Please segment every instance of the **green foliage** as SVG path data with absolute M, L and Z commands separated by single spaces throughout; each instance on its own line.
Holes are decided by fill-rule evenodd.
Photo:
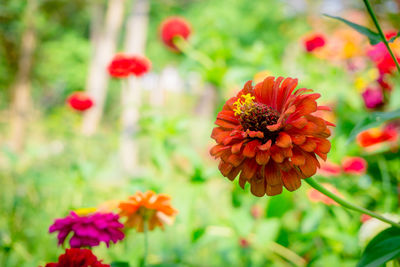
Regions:
M 381 125 L 385 122 L 400 118 L 400 109 L 389 112 L 374 112 L 367 115 L 357 124 L 351 132 L 349 137 L 349 141 L 350 141 L 354 140 L 358 133 L 359 133 L 370 128 L 376 127 Z
M 111 267 L 128 267 L 130 266 L 128 262 L 119 262 L 116 261 L 111 263 Z
M 400 229 L 398 228 L 392 227 L 385 230 L 380 233 L 367 245 L 357 266 L 360 267 L 376 267 L 381 266 L 385 263 L 393 259 L 398 259 L 400 256 Z
M 371 45 L 375 45 L 382 41 L 382 40 L 379 34 L 361 25 L 354 23 L 343 18 L 336 16 L 332 16 L 327 14 L 323 14 L 326 16 L 330 18 L 338 20 L 346 24 L 361 34 L 367 37 Z
M 400 30 L 396 35 L 390 38 L 391 39 L 387 41 L 390 43 L 391 43 L 395 41 L 396 39 L 400 37 Z
M 55 218 L 63 217 L 71 210 L 83 207 L 94 207 L 108 200 L 125 199 L 138 190 L 150 190 L 171 195 L 173 205 L 179 212 L 174 223 L 149 233 L 149 266 L 308 266 L 355 266 L 361 254 L 359 215 L 334 206 L 310 202 L 307 195 L 309 189 L 305 183 L 297 192 L 284 192 L 278 196 L 257 198 L 250 194 L 248 184 L 243 191 L 236 180 L 232 183 L 219 173 L 217 164 L 209 155 L 209 149 L 214 144 L 210 138 L 215 113 L 201 117 L 194 112 L 202 92 L 190 92 L 186 86 L 192 72 L 201 74 L 200 89 L 204 83 L 212 83 L 220 99 L 226 99 L 237 93 L 246 80 L 252 80 L 257 72 L 267 70 L 276 75 L 299 77 L 299 86 L 313 89 L 322 95 L 321 102 L 334 106 L 335 128 L 328 160 L 339 164 L 345 156 L 361 156 L 369 162 L 366 174 L 359 176 L 341 173 L 337 178 L 317 177 L 322 181 L 334 185 L 347 199 L 378 212 L 398 213 L 398 170 L 400 166 L 399 153 L 388 150 L 366 151 L 346 139 L 353 140 L 358 132 L 399 117 L 398 85 L 394 87 L 389 112 L 370 113 L 364 108 L 360 94 L 353 86 L 354 77 L 365 70 L 348 71 L 349 66 L 360 58 L 332 62 L 304 52 L 301 41 L 302 36 L 312 29 L 303 13 L 294 12 L 285 1 L 210 0 L 202 1 L 151 1 L 148 40 L 145 53 L 151 60 L 155 74 L 170 65 L 178 67 L 185 84 L 185 92 L 165 92 L 165 106 L 156 108 L 148 104 L 149 92 L 143 90 L 144 107 L 140 109 L 139 132 L 133 137 L 139 149 L 139 167 L 133 178 L 121 171 L 120 154 L 120 81 L 111 81 L 107 94 L 105 114 L 98 132 L 90 138 L 81 134 L 82 115 L 65 107 L 65 97 L 73 91 L 84 89 L 91 50 L 90 31 L 91 1 L 69 0 L 42 0 L 36 16 L 38 39 L 32 76 L 34 116 L 27 131 L 27 149 L 22 155 L 15 154 L 4 141 L 0 145 L 0 266 L 44 266 L 46 262 L 55 261 L 64 249 L 56 246 L 56 236 L 48 234 L 48 228 Z M 10 85 L 14 79 L 19 52 L 20 36 L 24 26 L 22 18 L 25 2 L 7 0 L 0 9 L 0 141 L 5 140 L 9 129 L 7 109 L 11 94 Z M 193 28 L 190 44 L 213 61 L 213 68 L 206 69 L 189 57 L 166 50 L 158 36 L 159 23 L 169 15 L 180 15 L 189 20 Z M 102 245 L 93 249 L 98 258 L 114 266 L 136 266 L 143 257 L 143 235 L 130 230 L 125 241 L 108 247 Z M 380 246 L 398 240 L 387 236 L 370 243 L 363 255 L 363 261 L 372 260 L 373 255 L 388 259 L 395 254 L 397 244 Z M 340 18 L 335 18 L 350 24 L 377 42 L 376 33 Z M 255 217 L 251 210 L 257 205 L 261 214 Z M 127 1 L 126 12 L 130 10 L 131 1 Z M 117 47 L 123 47 L 123 34 Z M 370 61 L 363 64 L 370 68 Z M 108 3 L 101 0 L 103 7 Z

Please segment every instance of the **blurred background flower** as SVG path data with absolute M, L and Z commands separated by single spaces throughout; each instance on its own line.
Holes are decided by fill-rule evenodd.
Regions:
M 50 233 L 57 232 L 58 244 L 61 246 L 72 231 L 73 234 L 69 241 L 70 246 L 74 248 L 98 246 L 102 241 L 109 247 L 110 242 L 116 243 L 124 238 L 124 234 L 122 231 L 123 225 L 119 221 L 119 217 L 117 214 L 109 213 L 92 213 L 81 215 L 76 214 L 75 212 L 72 212 L 64 218 L 56 219 L 54 223 L 50 226 L 49 231 Z
M 174 39 L 178 37 L 186 40 L 188 39 L 192 32 L 191 26 L 187 20 L 181 17 L 174 16 L 172 17 L 167 18 L 161 23 L 160 28 L 160 32 L 161 38 L 164 44 L 170 49 L 175 52 L 179 52 L 179 48 L 175 46 Z
M 80 111 L 85 111 L 91 108 L 94 104 L 93 100 L 91 99 L 89 95 L 84 92 L 74 92 L 67 98 L 67 102 L 70 107 L 75 110 Z
M 273 197 L 257 198 L 251 194 L 251 184 L 224 179 L 208 152 L 214 143 L 210 136 L 216 116 L 228 99 L 236 94 L 249 79 L 256 85 L 268 76 L 299 77 L 298 88 L 311 88 L 321 95 L 317 103 L 333 110 L 318 110 L 311 115 L 336 124 L 328 141 L 333 145 L 326 163 L 322 160 L 315 180 L 333 185 L 351 201 L 379 213 L 399 214 L 399 122 L 393 120 L 363 131 L 354 140 L 355 128 L 378 113 L 392 116 L 400 106 L 399 81 L 382 45 L 370 46 L 367 38 L 341 22 L 321 15 L 325 13 L 342 17 L 375 30 L 362 1 L 302 0 L 258 0 L 149 1 L 117 0 L 82 1 L 78 0 L 14 1 L 1 1 L 0 22 L 0 266 L 44 266 L 66 251 L 55 243 L 55 237 L 47 233 L 56 216 L 75 209 L 78 217 L 85 217 L 87 212 L 118 213 L 120 200 L 138 191 L 167 192 L 171 197 L 169 204 L 179 215 L 156 217 L 163 223 L 174 221 L 164 231 L 151 231 L 148 265 L 155 266 L 356 266 L 363 249 L 356 238 L 362 223 L 357 216 L 338 207 L 312 203 L 308 198 L 306 185 L 293 192 L 284 191 Z M 109 247 L 102 241 L 92 251 L 105 262 L 126 261 L 136 267 L 143 258 L 143 235 L 129 230 L 123 241 Z M 385 34 L 399 29 L 399 2 L 395 0 L 370 1 Z M 341 162 L 348 155 L 363 158 L 369 166 L 362 175 L 351 177 L 343 171 Z M 383 104 L 367 109 L 362 94 L 368 87 L 383 94 Z M 310 34 L 322 34 L 325 44 L 308 53 L 302 40 Z M 136 76 L 132 71 L 133 56 L 145 59 Z M 400 53 L 398 39 L 389 45 L 399 57 Z M 242 236 L 251 246 L 243 249 L 239 242 Z M 176 54 L 175 42 L 186 50 Z M 83 207 L 97 207 L 97 211 L 77 210 Z M 64 242 L 65 246 L 73 235 L 72 230 Z M 306 147 L 310 150 L 315 145 L 311 141 Z M 78 98 L 67 100 L 78 91 Z M 380 96 L 371 98 L 378 104 Z M 171 26 L 165 27 L 171 17 Z
M 108 264 L 104 264 L 99 260 L 97 258 L 89 249 L 72 248 L 70 249 L 66 249 L 65 253 L 59 256 L 58 262 L 54 263 L 47 263 L 45 267 L 110 267 L 110 265 Z
M 121 201 L 119 205 L 120 213 L 121 217 L 126 217 L 125 227 L 130 228 L 135 228 L 139 232 L 143 232 L 145 228 L 151 231 L 155 229 L 155 227 L 160 227 L 164 230 L 164 224 L 172 225 L 175 216 L 178 212 L 170 205 L 170 197 L 164 194 L 157 195 L 152 191 L 148 191 L 144 193 L 138 191 L 135 195 L 131 196 L 127 201 Z

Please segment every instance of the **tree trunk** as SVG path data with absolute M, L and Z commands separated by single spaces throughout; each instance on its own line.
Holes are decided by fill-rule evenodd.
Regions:
M 213 85 L 209 84 L 206 84 L 203 89 L 196 106 L 195 109 L 195 114 L 198 116 L 206 118 L 210 118 L 210 119 L 214 117 L 215 108 L 217 107 L 219 99 L 218 98 L 217 88 Z
M 87 93 L 93 98 L 95 105 L 85 113 L 83 120 L 82 131 L 85 135 L 90 135 L 94 134 L 101 119 L 106 95 L 109 78 L 107 71 L 107 67 L 111 60 L 116 50 L 116 46 L 121 27 L 123 21 L 124 9 L 124 0 L 109 0 L 105 20 L 104 29 L 99 36 L 94 33 L 96 28 L 93 28 L 92 36 L 96 42 L 94 45 L 94 51 L 90 65 L 86 88 Z
M 92 0 L 90 4 L 90 38 L 91 44 L 94 48 L 95 47 L 99 40 L 102 32 L 102 26 L 104 23 L 104 6 L 102 2 L 103 1 L 96 0 Z
M 20 52 L 15 82 L 12 86 L 13 92 L 13 98 L 11 106 L 11 112 L 10 143 L 11 147 L 14 151 L 19 152 L 23 150 L 27 125 L 31 107 L 31 82 L 30 77 L 32 68 L 33 56 L 36 45 L 36 32 L 34 18 L 37 8 L 37 4 L 36 0 L 28 0 L 25 12 L 24 21 L 25 19 L 25 29 L 22 35 Z
M 121 116 L 122 130 L 120 140 L 120 150 L 123 169 L 127 174 L 132 175 L 138 167 L 138 147 L 135 141 L 135 136 L 138 131 L 139 110 L 141 105 L 141 79 L 134 77 L 129 77 L 126 82 L 121 93 L 122 107 L 122 118 Z M 148 0 L 136 0 L 132 6 L 132 10 L 127 23 L 125 45 L 125 52 L 129 54 L 140 55 L 144 55 L 147 35 L 148 22 L 149 2 Z

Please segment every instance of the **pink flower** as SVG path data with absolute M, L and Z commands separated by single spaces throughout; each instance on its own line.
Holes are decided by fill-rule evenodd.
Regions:
M 254 219 L 258 219 L 262 217 L 263 213 L 263 211 L 261 207 L 257 205 L 255 205 L 251 207 L 251 214 Z
M 384 97 L 381 89 L 377 88 L 375 89 L 368 87 L 362 94 L 363 99 L 366 107 L 370 109 L 373 109 L 378 107 L 382 105 L 383 103 Z
M 327 205 L 334 205 L 338 206 L 339 204 L 329 197 L 323 194 L 317 190 L 313 188 L 312 188 L 308 190 L 307 195 L 311 202 L 321 202 Z M 324 187 L 334 194 L 341 197 L 342 196 L 338 191 L 336 188 L 329 184 L 323 184 Z
M 355 175 L 361 175 L 365 173 L 367 168 L 367 163 L 363 158 L 359 157 L 346 157 L 342 162 L 342 167 L 344 172 L 348 174 Z
M 89 247 L 98 246 L 102 242 L 106 243 L 108 247 L 111 241 L 114 243 L 124 238 L 124 233 L 122 232 L 123 224 L 118 221 L 119 217 L 117 214 L 111 213 L 94 213 L 83 216 L 79 216 L 75 212 L 71 212 L 68 216 L 64 218 L 56 219 L 53 225 L 50 226 L 49 231 L 50 233 L 59 232 L 57 237 L 59 246 L 63 244 L 68 235 L 72 232 L 73 234 L 69 242 L 71 247 L 77 248 L 82 247 Z
M 332 162 L 326 161 L 327 162 L 321 161 L 320 164 L 321 165 L 320 169 L 316 172 L 320 175 L 326 177 L 330 177 L 339 176 L 341 173 L 341 169 L 340 165 L 337 164 Z
M 307 52 L 311 52 L 318 48 L 323 47 L 325 44 L 326 43 L 325 38 L 322 34 L 314 34 L 304 39 L 303 44 Z

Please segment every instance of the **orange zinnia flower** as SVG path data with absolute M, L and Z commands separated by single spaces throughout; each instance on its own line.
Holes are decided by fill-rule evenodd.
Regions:
M 248 181 L 251 186 L 251 191 L 255 196 L 276 195 L 282 192 L 282 184 L 290 191 L 294 191 L 300 187 L 302 178 L 307 178 L 315 174 L 317 169 L 320 165 L 317 159 L 316 154 L 325 161 L 331 145 L 327 139 L 330 135 L 330 131 L 326 126 L 335 126 L 312 113 L 318 110 L 326 110 L 330 108 L 323 106 L 318 106 L 316 101 L 321 95 L 316 93 L 310 94 L 304 94 L 313 91 L 303 88 L 294 91 L 297 85 L 297 79 L 278 77 L 267 77 L 264 81 L 253 86 L 251 81 L 247 82 L 244 87 L 236 96 L 229 99 L 223 107 L 222 111 L 218 114 L 215 124 L 219 126 L 214 128 L 211 136 L 218 143 L 211 149 L 210 154 L 216 158 L 221 158 L 219 169 L 223 175 L 232 180 L 239 175 L 239 185 L 243 188 Z
M 372 146 L 386 142 L 397 142 L 399 134 L 398 133 L 396 129 L 391 125 L 389 125 L 383 128 L 372 128 L 359 133 L 357 136 L 357 143 L 362 147 L 368 147 Z
M 120 217 L 126 217 L 125 226 L 129 228 L 136 228 L 138 232 L 144 232 L 144 224 L 147 223 L 147 229 L 152 230 L 157 226 L 161 227 L 163 230 L 163 223 L 172 224 L 174 217 L 178 212 L 171 206 L 170 201 L 170 196 L 163 194 L 158 195 L 152 191 L 148 191 L 144 193 L 138 191 L 135 195 L 131 196 L 127 201 L 121 201 L 119 205 L 120 213 Z

